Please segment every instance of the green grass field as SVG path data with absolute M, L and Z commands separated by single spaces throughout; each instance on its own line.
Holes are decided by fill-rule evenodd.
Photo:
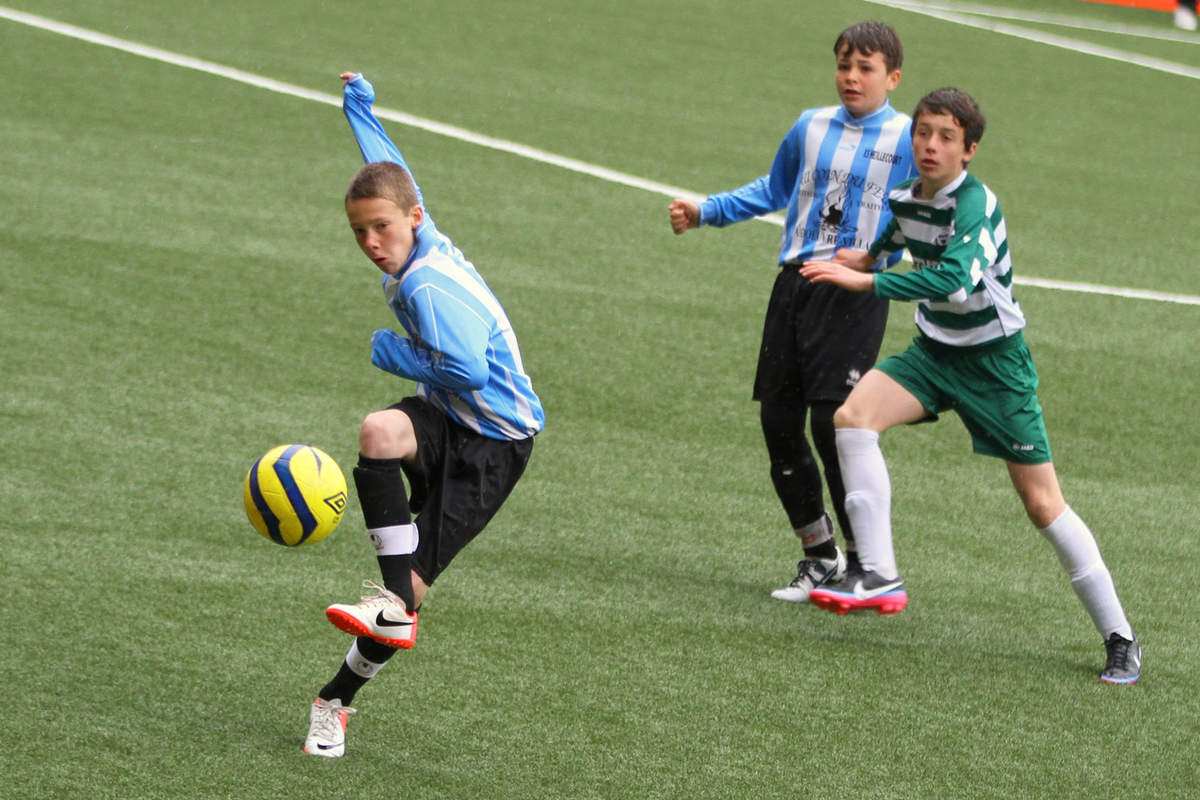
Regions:
M 411 390 L 369 364 L 370 331 L 391 324 L 374 269 L 353 246 L 340 198 L 360 159 L 340 110 L 0 18 L 0 205 L 0 414 L 3 673 L 9 710 L 0 752 L 0 796 L 7 798 L 994 798 L 1193 797 L 1200 783 L 1200 670 L 1198 482 L 1196 305 L 1021 287 L 1059 473 L 1070 502 L 1093 527 L 1146 653 L 1142 682 L 1130 688 L 1098 683 L 1104 650 L 1047 544 L 1027 522 L 999 462 L 974 456 L 958 419 L 888 433 L 899 560 L 912 601 L 900 617 L 842 617 L 770 599 L 799 554 L 771 488 L 750 385 L 780 229 L 760 222 L 672 236 L 664 197 L 391 122 L 439 225 L 474 260 L 508 310 L 549 419 L 526 476 L 501 514 L 429 593 L 418 647 L 397 657 L 357 699 L 344 760 L 304 757 L 307 704 L 340 663 L 349 641 L 322 618 L 326 604 L 357 599 L 361 579 L 378 575 L 356 502 L 329 541 L 288 551 L 255 534 L 241 511 L 241 481 L 252 460 L 274 444 L 306 440 L 353 466 L 360 418 Z M 766 172 L 780 138 L 803 107 L 834 103 L 831 42 L 842 27 L 864 17 L 891 21 L 905 38 L 906 63 L 894 104 L 907 111 L 928 88 L 955 83 L 977 96 L 990 122 L 972 169 L 1001 196 L 1018 275 L 1200 296 L 1191 244 L 1200 229 L 1199 81 L 865 2 L 608 2 L 422 0 L 405 4 L 209 0 L 185 5 L 129 0 L 16 0 L 18 10 L 333 95 L 342 69 L 362 69 L 378 88 L 378 104 L 702 193 L 734 187 Z M 1200 68 L 1200 42 L 1165 40 L 1035 23 L 1012 24 Z M 1171 31 L 1167 15 L 1066 0 L 993 0 L 1007 7 Z M 912 335 L 912 307 L 894 305 L 884 352 L 900 350 Z

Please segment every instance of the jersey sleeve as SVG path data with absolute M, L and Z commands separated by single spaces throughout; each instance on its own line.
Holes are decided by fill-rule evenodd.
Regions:
M 904 249 L 905 241 L 898 222 L 894 216 L 889 219 L 884 229 L 868 249 L 871 258 L 877 262 L 882 258 L 888 258 Z M 894 264 L 893 260 L 888 266 Z
M 398 164 L 408 172 L 416 188 L 419 204 L 424 205 L 424 201 L 417 181 L 401 152 L 389 138 L 382 125 L 370 110 L 376 96 L 373 87 L 360 73 L 346 83 L 343 92 L 343 110 L 356 140 L 365 163 L 388 161 Z
M 786 208 L 795 187 L 802 160 L 799 144 L 800 126 L 798 121 L 781 142 L 769 173 L 739 188 L 710 196 L 700 206 L 700 224 L 720 227 Z
M 459 393 L 482 389 L 488 383 L 489 371 L 487 356 L 490 334 L 488 327 L 475 312 L 459 299 L 430 283 L 419 284 L 406 299 L 406 306 L 422 335 L 418 343 L 404 338 L 409 353 L 402 354 L 399 364 L 408 378 L 428 384 L 433 387 Z
M 990 221 L 986 213 L 986 201 L 983 190 L 978 190 L 960 198 L 955 210 L 953 235 L 947 243 L 937 265 L 901 274 L 880 273 L 875 276 L 875 293 L 884 298 L 897 300 L 944 299 L 955 302 L 962 302 L 982 279 L 985 270 L 996 260 L 997 250 Z

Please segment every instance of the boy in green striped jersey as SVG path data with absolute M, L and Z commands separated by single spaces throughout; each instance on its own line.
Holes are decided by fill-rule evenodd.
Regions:
M 945 87 L 922 97 L 912 116 L 913 148 L 920 176 L 899 185 L 888 196 L 894 219 L 867 251 L 839 250 L 832 261 L 807 261 L 801 272 L 815 283 L 828 283 L 890 299 L 917 301 L 918 336 L 906 351 L 883 361 L 864 376 L 835 415 L 837 446 L 847 491 L 846 506 L 856 532 L 861 567 L 849 572 L 842 583 L 813 590 L 809 601 L 830 611 L 873 610 L 882 615 L 903 611 L 909 600 L 897 569 L 892 541 L 890 480 L 879 444 L 880 434 L 894 426 L 936 420 L 939 411 L 955 410 L 970 432 L 975 452 L 1004 459 L 1011 479 L 1031 521 L 1052 544 L 1075 590 L 1105 642 L 1108 660 L 1099 678 L 1110 683 L 1135 683 L 1140 676 L 1141 651 L 1090 529 L 1065 502 L 1054 468 L 1037 393 L 1037 373 L 1021 332 L 1026 320 L 1011 292 L 1012 270 L 1004 219 L 994 194 L 966 170 L 984 130 L 985 120 L 974 100 L 961 90 Z M 869 272 L 879 258 L 907 246 L 915 269 L 903 274 Z

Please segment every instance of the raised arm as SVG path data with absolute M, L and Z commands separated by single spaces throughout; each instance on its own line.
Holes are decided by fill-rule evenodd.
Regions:
M 345 72 L 340 76 L 343 81 L 343 111 L 355 136 L 361 153 L 366 163 L 388 161 L 398 164 L 408 171 L 417 189 L 419 204 L 425 204 L 415 176 L 398 148 L 388 137 L 386 132 L 371 110 L 375 95 L 373 87 L 360 73 Z

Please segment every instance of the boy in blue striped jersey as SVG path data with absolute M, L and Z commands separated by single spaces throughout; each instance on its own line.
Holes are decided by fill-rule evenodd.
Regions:
M 1099 678 L 1108 683 L 1135 683 L 1140 676 L 1141 651 L 1090 529 L 1065 502 L 1055 471 L 1037 393 L 1038 376 L 1022 334 L 1026 318 L 1012 294 L 1012 267 L 1005 222 L 993 192 L 966 171 L 985 128 L 985 119 L 974 100 L 960 89 L 944 88 L 924 96 L 913 113 L 913 142 L 920 178 L 898 185 L 888 198 L 895 218 L 868 250 L 839 249 L 833 261 L 807 262 L 802 271 L 810 280 L 892 299 L 917 301 L 916 322 L 920 332 L 907 351 L 884 360 L 861 380 L 835 415 L 837 444 L 847 491 L 846 505 L 858 535 L 861 565 L 837 585 L 814 589 L 810 601 L 830 611 L 874 610 L 880 614 L 900 613 L 909 600 L 898 572 L 892 543 L 890 481 L 879 443 L 880 434 L 894 426 L 936 420 L 939 412 L 954 409 L 969 430 L 976 453 L 1002 458 L 1029 518 L 1051 543 L 1076 592 L 1105 643 L 1108 661 Z M 908 247 L 915 269 L 902 275 L 872 271 L 880 256 Z
M 400 649 L 414 646 L 419 610 L 428 587 L 500 508 L 526 467 L 535 435 L 544 427 L 544 411 L 524 368 L 516 337 L 502 307 L 473 265 L 434 224 L 406 162 L 371 111 L 375 90 L 360 74 L 344 73 L 344 110 L 366 164 L 353 178 L 345 196 L 346 215 L 360 249 L 381 270 L 383 294 L 406 336 L 386 328 L 373 333 L 371 362 L 385 371 L 416 382 L 416 394 L 366 417 L 359 432 L 360 457 L 353 473 L 363 515 L 382 576 L 382 585 L 364 581 L 375 593 L 354 604 L 334 604 L 325 613 L 336 627 L 356 637 L 335 677 L 320 692 L 310 709 L 310 730 L 303 749 L 314 756 L 337 757 L 344 753 L 344 733 L 353 695 Z M 405 476 L 411 488 L 411 500 L 405 490 Z
M 668 212 L 676 235 L 700 225 L 724 226 L 787 207 L 786 222 L 778 258 L 780 268 L 767 309 L 753 395 L 758 400 L 773 485 L 804 552 L 793 580 L 771 594 L 778 599 L 805 603 L 812 588 L 841 578 L 848 563 L 856 563 L 853 525 L 844 508 L 845 492 L 836 452 L 833 413 L 862 375 L 874 365 L 885 329 L 888 307 L 884 299 L 808 282 L 798 271 L 804 260 L 830 258 L 838 248 L 867 248 L 891 218 L 885 201 L 890 188 L 915 175 L 908 117 L 891 107 L 887 95 L 898 86 L 903 55 L 900 39 L 890 25 L 863 21 L 844 30 L 835 41 L 835 82 L 841 105 L 805 110 L 784 137 L 768 174 L 742 187 L 708 197 L 702 204 L 676 197 Z M 846 545 L 845 555 L 834 543 L 832 521 L 825 509 L 821 473 L 805 432 L 807 418 Z M 900 258 L 897 253 L 886 260 L 889 266 Z

